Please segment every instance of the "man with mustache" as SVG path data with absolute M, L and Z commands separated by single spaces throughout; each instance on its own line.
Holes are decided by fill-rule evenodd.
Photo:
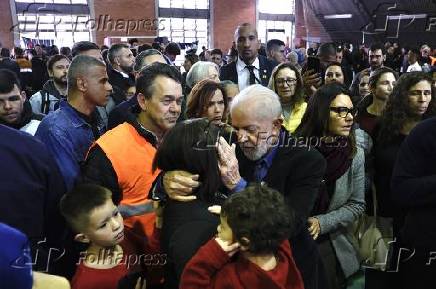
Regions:
M 70 60 L 66 56 L 62 55 L 54 55 L 48 60 L 47 65 L 47 69 L 50 79 L 44 84 L 43 89 L 31 96 L 30 101 L 31 106 L 34 113 L 38 113 L 47 114 L 51 111 L 53 111 L 58 108 L 59 104 L 59 100 L 66 97 L 67 89 L 67 72 L 70 64 Z
M 278 63 L 272 61 L 263 56 L 257 54 L 260 47 L 260 43 L 256 27 L 249 23 L 243 23 L 237 27 L 234 36 L 234 44 L 238 52 L 238 60 L 222 67 L 220 71 L 220 80 L 230 80 L 233 82 L 238 84 L 240 92 L 246 87 L 253 84 L 262 84 L 263 86 L 267 86 L 273 69 Z
M 237 144 L 228 144 L 222 136 L 218 141 L 217 151 L 219 158 L 219 168 L 222 183 L 228 190 L 228 194 L 236 194 L 246 187 L 250 182 L 265 183 L 282 194 L 291 210 L 295 212 L 296 220 L 295 229 L 289 238 L 296 264 L 303 278 L 305 288 L 312 289 L 326 288 L 324 270 L 316 245 L 310 236 L 306 226 L 307 217 L 313 209 L 325 169 L 326 163 L 321 154 L 315 149 L 308 148 L 307 144 L 296 142 L 282 126 L 281 114 L 282 110 L 278 96 L 272 91 L 260 85 L 253 85 L 243 90 L 234 98 L 231 108 L 232 125 L 237 134 Z M 199 185 L 198 177 L 187 172 L 175 171 L 168 171 L 160 176 L 159 181 L 153 192 L 155 196 L 163 199 L 167 197 L 179 201 L 190 201 L 196 198 L 192 193 Z M 180 257 L 190 252 L 174 252 Z
M 360 74 L 365 73 L 368 71 L 371 73 L 376 70 L 376 69 L 384 66 L 384 62 L 386 61 L 386 52 L 384 48 L 381 43 L 374 43 L 369 47 L 368 58 L 370 67 L 365 69 L 358 73 L 356 73 L 353 79 L 352 83 L 350 87 L 350 91 L 357 91 L 354 89 L 358 89 L 359 82 L 360 78 Z

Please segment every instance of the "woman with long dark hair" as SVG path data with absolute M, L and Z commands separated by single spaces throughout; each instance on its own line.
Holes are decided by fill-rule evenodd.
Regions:
M 346 279 L 359 270 L 360 262 L 357 252 L 351 242 L 352 238 L 348 230 L 353 223 L 365 211 L 364 192 L 364 154 L 362 149 L 356 146 L 353 128 L 354 118 L 356 110 L 353 105 L 347 89 L 338 83 L 332 83 L 321 87 L 310 100 L 305 114 L 300 125 L 296 131 L 296 136 L 312 140 L 309 142 L 323 155 L 327 162 L 327 168 L 312 215 L 308 220 L 310 233 L 317 242 L 326 270 L 329 284 L 331 289 L 346 288 Z
M 387 264 L 393 266 L 392 270 L 397 266 L 398 250 L 401 245 L 401 237 L 400 230 L 404 223 L 404 213 L 403 209 L 399 208 L 392 199 L 392 195 L 396 193 L 391 191 L 391 180 L 392 174 L 399 150 L 403 142 L 412 129 L 422 120 L 436 115 L 436 102 L 432 94 L 432 78 L 427 74 L 423 72 L 412 72 L 401 75 L 387 103 L 386 108 L 375 129 L 376 137 L 374 141 L 373 155 L 374 161 L 374 182 L 376 190 L 377 204 L 377 215 L 382 217 L 389 223 L 383 223 L 383 232 L 397 240 L 393 247 L 394 251 L 392 260 L 396 264 Z M 382 274 L 378 272 L 372 272 L 367 270 L 365 274 L 370 286 L 373 279 L 376 286 L 370 288 L 392 288 L 392 282 L 397 278 L 391 273 Z M 368 207 L 372 208 L 373 199 L 368 202 Z M 383 280 L 387 282 L 383 286 L 381 283 Z
M 204 79 L 197 83 L 193 88 L 188 98 L 186 115 L 187 119 L 205 117 L 214 124 L 218 125 L 226 121 L 228 106 L 227 94 L 224 88 L 221 84 L 209 79 Z
M 279 97 L 282 107 L 283 126 L 290 132 L 293 133 L 300 123 L 306 109 L 307 105 L 304 98 L 304 88 L 302 76 L 296 67 L 289 63 L 281 63 L 272 72 L 268 87 L 276 93 Z
M 212 205 L 220 205 L 226 197 L 224 193 L 220 193 L 221 179 L 218 168 L 218 162 L 215 144 L 221 133 L 221 129 L 205 119 L 193 119 L 179 123 L 166 134 L 156 153 L 153 165 L 154 169 L 158 168 L 164 171 L 185 171 L 198 176 L 201 185 L 192 194 L 197 199 L 187 202 L 179 202 L 171 199 L 167 200 L 163 212 L 164 225 L 162 229 L 161 244 L 163 252 L 167 254 L 167 259 L 165 279 L 168 288 L 178 288 L 178 282 L 183 271 L 185 265 L 198 249 L 216 233 L 216 229 L 219 223 L 219 216 L 213 214 L 208 211 L 208 207 Z

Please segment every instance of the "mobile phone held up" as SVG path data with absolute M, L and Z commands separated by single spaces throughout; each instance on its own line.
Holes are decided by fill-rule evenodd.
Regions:
M 307 70 L 313 70 L 315 74 L 316 73 L 321 73 L 320 61 L 317 57 L 310 56 L 307 60 Z

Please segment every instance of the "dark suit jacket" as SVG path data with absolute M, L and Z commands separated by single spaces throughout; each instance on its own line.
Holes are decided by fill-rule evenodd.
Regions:
M 261 55 L 258 55 L 259 63 L 259 75 L 262 86 L 267 86 L 273 69 L 278 63 L 269 60 L 265 57 Z M 236 62 L 232 62 L 232 63 L 222 66 L 220 70 L 220 80 L 230 80 L 235 83 L 238 83 L 238 76 L 236 66 Z
M 133 75 L 129 74 L 129 78 L 125 78 L 121 73 L 113 69 L 112 67 L 108 66 L 107 70 L 109 81 L 109 82 L 113 87 L 117 87 L 123 91 L 127 90 L 129 86 L 134 86 L 135 84 L 135 80 Z
M 296 214 L 297 220 L 295 229 L 290 241 L 296 263 L 302 275 L 306 289 L 314 289 L 325 288 L 326 284 L 325 280 L 324 269 L 317 249 L 317 245 L 308 232 L 307 220 L 312 210 L 318 194 L 318 189 L 325 171 L 326 163 L 322 155 L 315 148 L 309 149 L 295 145 L 293 141 L 285 131 L 283 141 L 280 145 L 266 176 L 263 180 L 267 185 L 283 194 L 288 205 Z M 247 182 L 254 181 L 253 175 L 255 163 L 245 157 L 238 145 L 237 154 L 240 174 Z

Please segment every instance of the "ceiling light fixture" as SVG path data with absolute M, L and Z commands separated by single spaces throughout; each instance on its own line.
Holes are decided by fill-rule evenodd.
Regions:
M 331 15 L 324 15 L 324 19 L 347 19 L 352 18 L 352 14 L 335 14 Z

